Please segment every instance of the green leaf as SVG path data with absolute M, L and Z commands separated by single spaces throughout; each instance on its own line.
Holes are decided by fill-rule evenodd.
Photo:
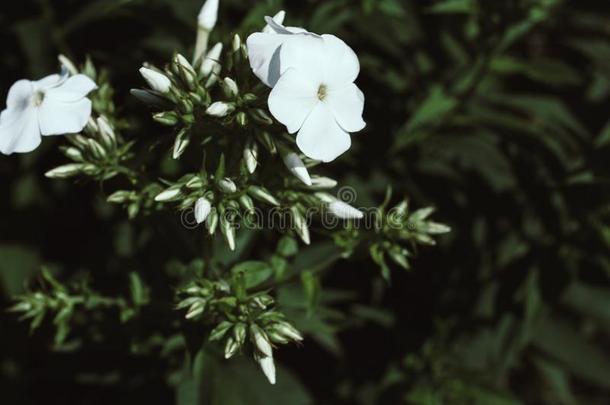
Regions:
M 231 269 L 231 273 L 235 276 L 243 276 L 244 278 L 246 288 L 253 288 L 267 281 L 273 274 L 273 270 L 268 263 L 260 261 L 246 261 L 238 264 Z
M 38 253 L 33 249 L 29 247 L 20 245 L 0 245 L 0 283 L 3 290 L 8 296 L 13 296 L 23 291 L 24 284 L 28 279 L 39 271 L 41 265 L 41 261 Z
M 475 9 L 475 5 L 473 0 L 447 0 L 438 2 L 426 10 L 430 13 L 441 14 L 469 13 L 473 12 Z

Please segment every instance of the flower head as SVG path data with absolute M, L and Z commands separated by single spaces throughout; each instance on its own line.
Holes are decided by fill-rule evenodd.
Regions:
M 91 113 L 92 105 L 90 100 L 86 98 L 87 94 L 97 87 L 95 83 L 85 75 L 79 74 L 69 77 L 65 75 L 54 74 L 37 81 L 19 80 L 10 88 L 7 98 L 7 107 L 0 115 L 0 152 L 7 155 L 16 152 L 21 153 L 33 151 L 41 143 L 41 136 L 56 135 L 80 132 L 86 125 Z
M 301 28 L 285 27 L 267 16 L 266 21 L 273 32 L 252 34 L 248 39 L 248 50 L 251 66 L 255 74 L 266 84 L 272 88 L 268 101 L 269 108 L 274 117 L 286 126 L 290 133 L 298 132 L 296 140 L 299 147 L 307 157 L 326 162 L 331 161 L 349 149 L 351 142 L 349 133 L 362 130 L 366 125 L 362 118 L 364 103 L 364 95 L 354 82 L 359 73 L 360 67 L 358 59 L 353 50 L 340 39 L 333 35 L 319 35 L 308 32 Z

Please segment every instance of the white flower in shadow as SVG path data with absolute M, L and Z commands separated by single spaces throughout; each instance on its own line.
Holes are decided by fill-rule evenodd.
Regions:
M 80 132 L 85 126 L 91 114 L 92 105 L 90 100 L 86 98 L 87 94 L 98 87 L 88 76 L 80 74 L 69 77 L 65 75 L 54 74 L 37 81 L 20 80 L 13 84 L 8 93 L 7 100 L 7 107 L 0 115 L 0 152 L 6 154 L 30 152 L 41 144 L 41 136 L 58 135 Z

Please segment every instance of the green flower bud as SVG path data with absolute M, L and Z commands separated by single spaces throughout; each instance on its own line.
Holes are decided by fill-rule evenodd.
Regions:
M 231 194 L 236 192 L 237 191 L 237 187 L 235 183 L 229 178 L 223 178 L 217 182 L 217 184 L 221 191 L 227 194 Z
M 46 172 L 45 176 L 49 178 L 62 179 L 69 178 L 81 173 L 85 165 L 78 163 L 74 163 L 72 164 L 67 164 L 56 168 Z
M 237 343 L 233 338 L 234 337 L 228 337 L 225 344 L 225 349 L 224 351 L 225 359 L 229 359 L 230 358 L 238 351 L 240 346 Z
M 247 169 L 250 174 L 254 173 L 258 164 L 258 145 L 254 142 L 250 141 L 244 149 L 243 154 L 243 158 Z
M 239 91 L 238 87 L 235 81 L 229 77 L 225 77 L 223 80 L 222 85 L 223 90 L 225 94 L 228 98 L 234 98 L 238 95 Z
M 252 342 L 258 351 L 263 355 L 269 357 L 273 357 L 273 350 L 271 346 L 268 338 L 263 330 L 259 326 L 255 324 L 250 324 L 250 337 Z
M 179 159 L 182 155 L 190 143 L 190 133 L 186 129 L 182 129 L 178 134 L 175 139 L 172 155 L 173 159 Z
M 226 116 L 235 110 L 235 105 L 231 103 L 221 102 L 223 101 L 219 101 L 211 104 L 206 110 L 206 114 L 216 117 L 224 117 Z
M 293 220 L 293 225 L 296 232 L 305 244 L 310 245 L 310 236 L 309 231 L 306 220 L 300 212 L 296 206 L 291 206 L 290 210 Z
M 169 126 L 173 126 L 177 124 L 178 122 L 178 117 L 176 113 L 172 111 L 165 111 L 167 112 L 163 112 L 157 113 L 153 115 L 153 119 L 157 122 L 163 125 Z
M 246 113 L 245 113 L 242 111 L 238 113 L 237 114 L 235 118 L 239 126 L 246 127 L 248 122 Z
M 247 191 L 249 195 L 258 200 L 267 203 L 271 205 L 278 206 L 280 205 L 279 201 L 264 188 L 259 186 L 250 186 Z
M 219 218 L 218 212 L 217 211 L 213 206 L 206 220 L 206 227 L 208 230 L 209 235 L 213 235 L 215 232 L 218 224 Z
M 155 201 L 159 202 L 163 202 L 172 201 L 177 199 L 182 195 L 180 187 L 177 187 L 173 186 L 163 191 L 157 195 L 154 199 Z
M 132 200 L 135 196 L 134 192 L 131 191 L 119 190 L 110 195 L 107 199 L 107 202 L 112 203 L 123 203 Z

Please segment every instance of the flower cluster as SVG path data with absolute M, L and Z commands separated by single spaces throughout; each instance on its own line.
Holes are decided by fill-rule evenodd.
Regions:
M 125 207 L 129 218 L 144 217 L 153 220 L 151 213 L 179 210 L 187 231 L 205 227 L 205 231 L 194 235 L 202 240 L 203 257 L 200 271 L 174 283 L 178 310 L 194 325 L 208 331 L 210 344 L 222 343 L 226 359 L 240 352 L 250 352 L 271 383 L 275 382 L 274 346 L 303 340 L 302 335 L 281 312 L 274 296 L 278 284 L 299 278 L 308 294 L 314 296 L 318 281 L 312 273 L 303 274 L 289 269 L 298 250 L 297 237 L 306 245 L 315 242 L 314 236 L 329 234 L 343 251 L 338 257 L 348 258 L 352 249 L 364 245 L 389 279 L 385 254 L 404 268 L 411 253 L 406 245 L 433 244 L 432 235 L 448 232 L 448 227 L 428 221 L 429 208 L 408 215 L 405 202 L 396 209 L 403 214 L 396 225 L 393 216 L 383 210 L 374 230 L 355 231 L 356 221 L 364 218 L 364 213 L 330 192 L 339 182 L 313 172 L 323 162 L 331 162 L 351 146 L 350 133 L 363 130 L 364 95 L 355 84 L 360 68 L 357 56 L 342 40 L 330 34 L 318 35 L 301 28 L 283 26 L 284 12 L 266 20 L 267 26 L 243 42 L 237 33 L 227 45 L 219 42 L 208 48 L 208 40 L 217 20 L 219 0 L 207 0 L 198 17 L 197 39 L 192 60 L 177 52 L 166 66 L 159 67 L 146 63 L 138 70 L 147 86 L 130 92 L 149 108 L 163 135 L 146 145 L 116 113 L 112 99 L 112 91 L 103 73 L 98 74 L 89 60 L 79 71 L 66 57 L 59 57 L 67 73 L 54 75 L 37 82 L 19 81 L 10 89 L 6 109 L 0 117 L 0 151 L 6 153 L 31 151 L 39 144 L 41 135 L 67 134 L 68 144 L 59 148 L 70 161 L 45 173 L 47 177 L 59 179 L 78 177 L 102 182 L 113 181 L 107 202 Z M 278 224 L 263 220 L 259 231 L 279 232 L 283 236 L 269 262 L 242 260 L 237 231 L 253 214 L 275 212 L 283 220 Z M 15 308 L 38 326 L 46 312 L 59 311 L 60 342 L 67 335 L 73 307 L 89 302 L 79 294 L 71 298 L 67 289 L 59 288 L 51 296 L 35 293 L 22 297 Z M 214 257 L 215 240 L 221 235 L 237 263 L 219 264 Z M 118 305 L 125 317 L 133 316 L 144 299 L 104 301 Z M 317 229 L 327 212 L 346 227 Z M 160 160 L 172 162 L 179 169 L 170 174 L 158 170 Z
M 246 276 L 238 270 L 230 284 L 224 281 L 212 281 L 204 279 L 194 282 L 182 289 L 179 293 L 181 300 L 177 305 L 177 309 L 186 311 L 185 318 L 199 321 L 206 325 L 212 325 L 213 329 L 209 333 L 209 341 L 222 341 L 224 349 L 224 358 L 229 359 L 248 345 L 253 356 L 270 382 L 274 384 L 276 380 L 275 366 L 273 359 L 273 346 L 277 345 L 303 341 L 303 337 L 290 323 L 286 321 L 284 315 L 273 309 L 274 299 L 265 292 L 255 293 L 250 295 L 246 293 L 246 287 L 253 287 L 247 284 Z

